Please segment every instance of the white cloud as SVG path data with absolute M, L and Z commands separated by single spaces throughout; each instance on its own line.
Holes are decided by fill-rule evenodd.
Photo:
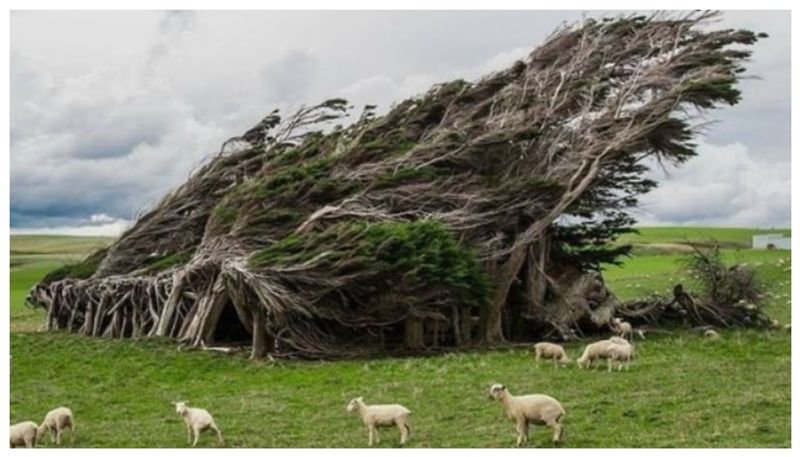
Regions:
M 719 146 L 702 142 L 698 147 L 698 156 L 679 168 L 669 168 L 667 175 L 660 170 L 653 172 L 653 177 L 660 182 L 659 187 L 642 198 L 640 222 L 644 225 L 684 225 L 786 227 L 790 224 L 790 195 L 791 181 L 789 160 L 779 161 L 758 158 L 741 143 Z
M 119 219 L 113 218 L 105 214 L 95 214 L 90 217 L 88 221 L 80 221 L 72 225 L 34 228 L 11 228 L 10 233 L 15 234 L 59 235 L 84 236 L 102 236 L 115 237 L 120 235 L 123 231 L 129 227 L 130 221 L 123 219 Z

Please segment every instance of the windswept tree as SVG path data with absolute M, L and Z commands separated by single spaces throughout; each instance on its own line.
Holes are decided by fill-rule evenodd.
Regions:
M 434 86 L 424 95 L 400 102 L 384 116 L 376 116 L 370 106 L 348 127 L 322 128 L 340 121 L 350 110 L 345 100 L 335 99 L 302 109 L 284 120 L 276 111 L 243 135 L 229 139 L 219 154 L 135 222 L 108 250 L 95 253 L 85 264 L 55 272 L 31 291 L 30 301 L 48 309 L 48 327 L 116 337 L 159 335 L 196 345 L 238 336 L 252 341 L 254 358 L 270 354 L 322 357 L 486 343 L 529 339 L 544 331 L 558 331 L 566 337 L 584 325 L 605 323 L 617 304 L 598 276 L 600 262 L 615 262 L 627 249 L 607 244 L 634 223 L 627 211 L 657 183 L 645 178 L 647 159 L 679 165 L 694 156 L 695 125 L 706 111 L 740 101 L 736 84 L 758 35 L 746 30 L 711 30 L 718 13 L 702 12 L 680 17 L 661 15 L 589 19 L 557 30 L 524 60 L 473 83 L 458 80 Z

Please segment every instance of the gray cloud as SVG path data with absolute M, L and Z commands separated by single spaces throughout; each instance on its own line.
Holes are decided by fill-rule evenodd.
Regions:
M 266 98 L 273 101 L 292 102 L 302 101 L 317 74 L 317 60 L 307 52 L 298 50 L 293 50 L 279 58 L 266 64 L 259 73 L 259 77 Z
M 163 12 L 157 26 L 157 30 L 154 41 L 148 53 L 147 69 L 152 70 L 153 66 L 157 65 L 159 61 L 168 57 L 171 50 L 175 48 L 182 36 L 187 33 L 193 28 L 195 21 L 195 12 L 191 11 L 184 11 L 173 10 Z
M 59 230 L 83 226 L 96 229 L 92 216 L 103 214 L 117 223 L 156 201 L 166 191 L 184 180 L 192 168 L 227 138 L 246 129 L 275 107 L 286 108 L 342 95 L 357 105 L 378 104 L 385 111 L 391 103 L 424 91 L 436 82 L 462 77 L 472 80 L 490 71 L 503 68 L 541 43 L 556 25 L 581 18 L 582 13 L 573 11 L 331 12 L 77 12 L 11 13 L 11 227 Z M 757 45 L 750 71 L 762 79 L 744 81 L 742 104 L 713 113 L 709 120 L 717 120 L 702 140 L 701 155 L 667 177 L 656 174 L 663 187 L 646 198 L 640 217 L 645 223 L 692 223 L 726 225 L 789 225 L 789 193 L 788 176 L 790 127 L 789 14 L 780 12 L 730 13 L 719 27 L 748 27 L 772 36 Z

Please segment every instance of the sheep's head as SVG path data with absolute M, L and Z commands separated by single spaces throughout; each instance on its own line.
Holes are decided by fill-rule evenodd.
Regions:
M 187 408 L 188 402 L 185 402 L 181 401 L 179 402 L 174 402 L 175 409 L 178 415 L 182 415 L 186 412 Z
M 576 360 L 577 366 L 580 368 L 585 368 L 587 364 L 588 360 L 588 358 L 582 356 Z
M 490 388 L 488 394 L 488 399 L 493 400 L 501 400 L 507 393 L 507 389 L 505 385 L 499 384 L 493 384 Z
M 357 411 L 363 403 L 363 397 L 357 397 L 359 398 L 352 399 L 349 403 L 347 407 L 347 411 L 351 413 Z

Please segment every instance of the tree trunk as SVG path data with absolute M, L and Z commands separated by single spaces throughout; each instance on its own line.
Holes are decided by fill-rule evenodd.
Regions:
M 482 330 L 484 342 L 488 344 L 496 344 L 504 342 L 505 338 L 503 332 L 503 313 L 509 291 L 512 284 L 522 267 L 527 256 L 528 251 L 527 246 L 523 248 L 512 251 L 507 260 L 495 269 L 494 280 L 494 287 L 489 303 L 484 307 L 484 311 L 482 317 Z
M 550 244 L 549 237 L 545 237 L 530 246 L 527 261 L 526 294 L 528 298 L 528 305 L 527 312 L 531 318 L 535 316 L 544 308 L 545 295 L 547 287 L 546 266 L 549 260 L 549 254 Z
M 156 333 L 157 336 L 166 336 L 170 330 L 173 317 L 183 292 L 185 273 L 184 271 L 177 271 L 173 276 L 173 286 L 170 294 L 166 302 L 159 321 Z
M 269 349 L 268 344 L 268 337 L 265 325 L 264 310 L 262 306 L 257 305 L 255 310 L 252 313 L 252 337 L 253 345 L 250 359 L 263 359 L 267 354 Z
M 424 349 L 424 332 L 422 319 L 410 313 L 405 322 L 405 345 L 408 350 L 420 350 Z

